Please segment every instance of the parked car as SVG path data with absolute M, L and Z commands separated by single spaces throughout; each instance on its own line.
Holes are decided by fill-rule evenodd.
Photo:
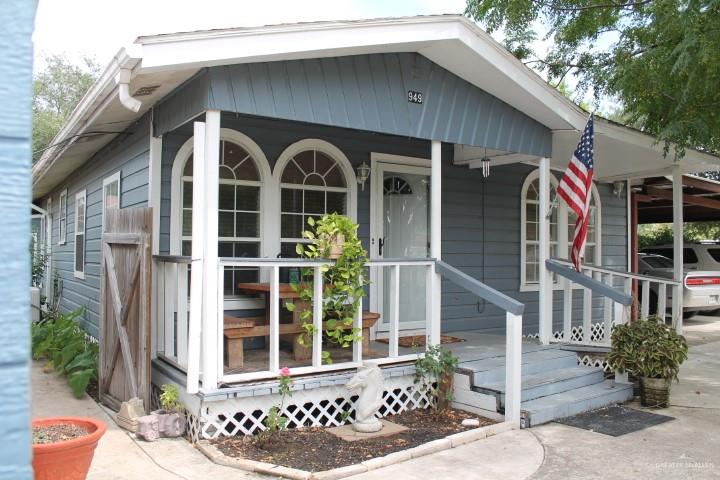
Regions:
M 699 243 L 685 243 L 683 251 L 683 262 L 685 270 L 699 270 L 720 272 L 720 242 L 714 241 L 708 241 Z M 668 258 L 672 260 L 674 256 L 673 244 L 667 244 L 644 248 L 640 252 L 645 253 L 660 255 Z
M 716 271 L 696 270 L 690 269 L 686 266 L 684 270 L 683 287 L 683 318 L 689 318 L 701 312 L 712 314 L 717 313 L 720 307 L 720 269 Z M 665 278 L 673 278 L 673 259 L 653 253 L 639 253 L 639 274 Z M 649 305 L 651 313 L 657 310 L 658 290 L 657 284 L 651 284 L 650 301 Z M 671 307 L 671 290 L 667 290 L 668 299 L 666 303 L 667 307 Z

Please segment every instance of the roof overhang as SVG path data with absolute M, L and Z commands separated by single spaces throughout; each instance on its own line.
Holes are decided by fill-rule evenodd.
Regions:
M 53 141 L 56 146 L 49 148 L 33 168 L 33 197 L 37 198 L 46 194 L 122 131 L 145 114 L 154 104 L 205 67 L 221 65 L 392 52 L 416 52 L 524 113 L 553 131 L 553 159 L 555 166 L 563 167 L 573 150 L 588 115 L 519 61 L 473 22 L 459 14 L 355 21 L 325 22 L 202 31 L 141 37 L 130 47 L 119 52 L 75 110 L 69 120 Z M 604 179 L 638 176 L 640 172 L 666 169 L 661 147 L 653 145 L 654 139 L 621 127 L 597 122 L 597 155 L 619 160 L 607 161 L 617 165 L 597 174 Z M 147 90 L 151 93 L 141 97 L 142 106 L 136 114 L 124 108 L 118 98 L 117 78 L 121 68 L 133 69 L 129 93 Z M 683 161 L 685 171 L 700 171 L 695 165 L 718 162 L 717 158 L 689 151 Z M 506 160 L 524 161 L 529 159 L 507 156 Z M 513 152 L 499 152 L 508 156 Z

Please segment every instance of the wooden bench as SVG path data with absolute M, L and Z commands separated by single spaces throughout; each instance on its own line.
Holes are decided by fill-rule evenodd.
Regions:
M 242 368 L 244 363 L 244 338 L 270 336 L 270 327 L 264 323 L 264 317 L 241 318 L 225 315 L 224 338 L 226 343 L 225 350 L 226 354 L 225 365 L 231 368 Z M 300 323 L 281 323 L 279 327 L 279 335 L 294 334 L 293 351 L 295 360 L 306 360 L 311 358 L 312 346 L 300 345 L 299 340 L 306 331 Z M 363 312 L 362 327 L 362 344 L 363 354 L 367 354 L 369 350 L 369 329 L 380 319 L 380 314 L 373 312 Z M 327 322 L 323 322 L 323 330 L 327 329 Z

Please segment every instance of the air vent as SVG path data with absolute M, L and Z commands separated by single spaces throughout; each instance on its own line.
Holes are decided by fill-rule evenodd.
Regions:
M 140 97 L 149 95 L 155 92 L 160 86 L 161 85 L 150 85 L 152 86 L 147 86 L 141 87 L 134 92 L 133 96 L 136 97 Z

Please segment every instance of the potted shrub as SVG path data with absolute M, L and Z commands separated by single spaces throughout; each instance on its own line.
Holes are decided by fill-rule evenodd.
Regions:
M 617 371 L 630 373 L 640 379 L 640 388 L 641 404 L 647 407 L 666 408 L 669 404 L 670 387 L 672 378 L 677 380 L 680 365 L 687 359 L 688 347 L 686 340 L 683 336 L 676 333 L 675 329 L 654 318 L 643 320 L 636 320 L 624 325 L 618 325 L 613 330 L 611 338 L 611 349 L 607 357 L 610 366 Z
M 32 420 L 33 446 L 32 444 L 34 480 L 82 480 L 86 478 L 98 441 L 106 430 L 106 424 L 99 420 L 83 417 L 54 417 L 52 418 L 40 418 Z
M 161 409 L 151 413 L 157 417 L 159 433 L 163 436 L 168 437 L 177 437 L 182 435 L 185 430 L 185 426 L 184 407 L 179 400 L 179 390 L 177 385 L 171 384 L 164 384 L 161 388 L 161 393 L 159 398 Z

